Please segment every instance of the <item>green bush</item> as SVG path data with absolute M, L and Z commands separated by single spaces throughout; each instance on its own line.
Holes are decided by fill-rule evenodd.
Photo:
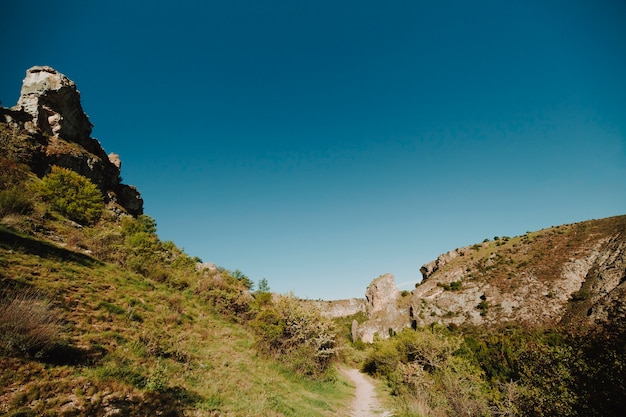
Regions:
M 320 377 L 326 373 L 336 353 L 336 335 L 334 325 L 331 321 L 322 317 L 320 311 L 309 306 L 303 306 L 299 300 L 292 296 L 280 296 L 274 305 L 268 306 L 258 313 L 252 325 L 259 336 L 259 347 L 261 351 L 274 357 L 298 374 L 313 377 Z
M 471 362 L 458 354 L 463 341 L 460 337 L 449 333 L 446 329 L 435 326 L 431 328 L 422 328 L 415 330 L 406 328 L 390 339 L 376 342 L 363 367 L 364 371 L 386 377 L 393 394 L 404 398 L 399 407 L 402 415 L 480 416 L 489 415 L 489 393 L 480 369 Z
M 225 270 L 222 272 L 216 272 L 204 277 L 198 281 L 195 292 L 204 299 L 212 310 L 216 313 L 237 321 L 248 319 L 250 315 L 251 305 L 254 299 L 246 287 L 239 280 L 229 275 Z
M 10 159 L 0 157 L 0 218 L 12 213 L 19 214 L 27 214 L 33 211 L 33 203 L 32 199 L 24 187 L 24 183 L 28 176 L 28 168 Z
M 84 224 L 90 224 L 96 222 L 100 217 L 104 208 L 103 201 L 103 197 L 99 189 L 88 179 L 73 171 L 61 167 L 53 166 L 51 172 L 43 178 L 38 188 L 39 193 L 44 200 L 49 202 L 53 208 L 65 215 L 72 220 Z

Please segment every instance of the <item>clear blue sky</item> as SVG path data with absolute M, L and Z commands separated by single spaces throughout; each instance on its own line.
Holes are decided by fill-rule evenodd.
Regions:
M 146 213 L 156 219 L 161 239 L 173 241 L 191 255 L 246 274 L 255 281 L 267 277 L 272 290 L 323 299 L 362 296 L 368 283 L 380 274 L 392 272 L 401 288 L 412 288 L 421 277 L 419 267 L 446 251 L 500 235 L 514 236 L 543 227 L 626 213 L 626 2 L 620 0 L 574 1 L 229 1 L 34 1 L 5 3 L 0 19 L 3 56 L 0 62 L 0 99 L 5 107 L 14 105 L 27 67 L 48 64 L 76 81 L 84 106 L 106 151 L 120 154 L 124 181 L 137 186 L 144 196 Z

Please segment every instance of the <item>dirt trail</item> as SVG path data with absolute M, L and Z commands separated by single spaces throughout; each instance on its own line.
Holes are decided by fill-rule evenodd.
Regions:
M 345 375 L 349 377 L 356 387 L 355 397 L 352 404 L 350 417 L 388 417 L 392 416 L 392 412 L 383 410 L 377 396 L 374 385 L 370 378 L 360 372 L 356 369 L 344 369 L 343 371 Z

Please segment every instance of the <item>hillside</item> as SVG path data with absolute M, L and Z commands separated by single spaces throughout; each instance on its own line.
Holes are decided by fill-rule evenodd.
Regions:
M 422 267 L 423 281 L 413 292 L 411 303 L 413 318 L 420 325 L 438 321 L 458 324 L 468 322 L 475 325 L 493 324 L 511 321 L 538 326 L 554 325 L 560 323 L 578 326 L 606 320 L 609 309 L 615 307 L 623 308 L 626 294 L 626 215 L 553 227 L 512 238 L 496 237 L 492 240 L 452 251 L 440 256 L 437 260 Z
M 552 227 L 515 237 L 497 236 L 479 243 L 447 252 L 421 268 L 423 278 L 410 293 L 400 293 L 393 283 L 393 276 L 388 274 L 373 281 L 366 293 L 367 300 L 375 299 L 378 307 L 369 302 L 368 319 L 355 330 L 355 336 L 371 342 L 375 333 L 386 338 L 390 328 L 398 331 L 406 326 L 419 327 L 433 324 L 487 326 L 496 327 L 512 323 L 537 328 L 561 325 L 580 330 L 609 321 L 609 314 L 618 315 L 626 309 L 626 215 Z M 321 309 L 331 310 L 320 304 Z
M 228 271 L 187 255 L 173 243 L 159 240 L 155 220 L 144 214 L 139 191 L 121 183 L 119 157 L 106 154 L 98 141 L 90 138 L 91 124 L 80 106 L 78 91 L 70 80 L 48 67 L 34 67 L 27 72 L 20 101 L 13 109 L 2 108 L 0 123 L 0 382 L 0 414 L 15 416 L 48 415 L 71 416 L 155 415 L 174 416 L 331 416 L 345 413 L 353 390 L 344 376 L 334 371 L 335 340 L 332 325 L 314 310 L 302 310 L 290 296 L 273 297 L 267 292 L 250 290 L 253 284 L 241 271 Z
M 349 388 L 341 383 L 318 381 L 298 377 L 282 365 L 260 354 L 256 347 L 256 337 L 251 330 L 220 316 L 197 288 L 208 279 L 191 276 L 184 290 L 181 283 L 159 282 L 123 268 L 4 228 L 0 230 L 0 286 L 4 303 L 10 298 L 20 300 L 20 317 L 12 317 L 20 333 L 30 331 L 35 341 L 23 341 L 16 335 L 3 335 L 3 344 L 10 337 L 25 345 L 24 351 L 18 346 L 0 356 L 2 366 L 0 408 L 4 412 L 31 410 L 38 415 L 53 411 L 57 415 L 186 415 L 185 410 L 195 410 L 193 415 L 334 415 L 349 393 Z M 6 309 L 1 319 L 8 319 Z

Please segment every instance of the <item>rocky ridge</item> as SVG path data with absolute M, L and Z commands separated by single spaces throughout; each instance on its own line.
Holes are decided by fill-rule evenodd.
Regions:
M 371 342 L 375 336 L 385 338 L 404 327 L 417 327 L 438 323 L 446 325 L 498 326 L 512 324 L 528 327 L 563 326 L 581 330 L 608 322 L 613 317 L 624 317 L 626 313 L 626 215 L 554 227 L 512 238 L 502 237 L 448 252 L 421 267 L 422 280 L 410 294 L 402 297 L 395 287 L 392 274 L 387 274 L 374 279 L 366 291 L 366 310 L 368 318 L 364 323 L 353 323 L 353 339 Z
M 115 154 L 106 154 L 99 141 L 91 137 L 92 125 L 88 116 L 84 113 L 80 100 L 80 94 L 74 82 L 51 67 L 45 66 L 36 66 L 27 70 L 17 104 L 10 109 L 0 107 L 0 126 L 2 133 L 0 144 L 5 152 L 27 164 L 37 175 L 42 176 L 49 172 L 54 165 L 70 169 L 88 178 L 99 187 L 108 202 L 118 206 L 131 215 L 143 214 L 143 201 L 140 194 L 135 187 L 123 184 L 120 177 L 121 163 L 119 156 Z

